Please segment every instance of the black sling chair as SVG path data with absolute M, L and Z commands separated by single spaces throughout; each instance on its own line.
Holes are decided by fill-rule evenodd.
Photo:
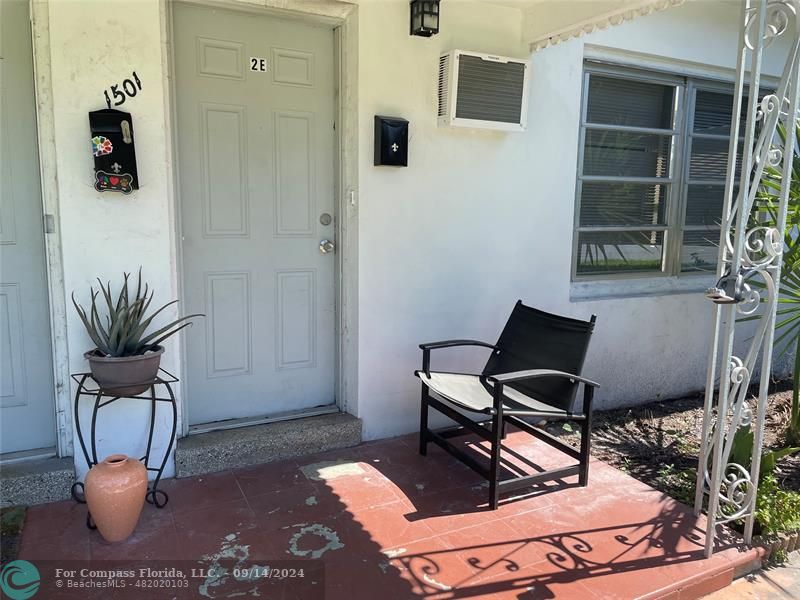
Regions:
M 422 369 L 414 372 L 422 381 L 419 454 L 426 455 L 428 442 L 434 442 L 489 481 L 489 504 L 492 510 L 497 509 L 500 493 L 576 475 L 581 486 L 588 484 L 593 390 L 599 385 L 580 376 L 596 317 L 592 316 L 588 322 L 551 314 L 527 306 L 518 300 L 496 344 L 462 339 L 420 344 L 423 354 Z M 579 461 L 576 465 L 500 481 L 501 442 L 505 434 L 505 424 L 511 424 L 551 445 Z M 432 350 L 457 346 L 480 346 L 493 349 L 481 375 L 431 371 L 430 356 Z M 578 451 L 541 429 L 531 425 L 520 417 L 578 421 L 581 425 L 581 445 Z M 490 465 L 488 469 L 476 459 L 448 442 L 448 438 L 474 433 L 491 443 Z M 428 407 L 440 411 L 460 425 L 434 431 L 428 428 Z M 483 413 L 488 419 L 477 422 L 448 405 L 473 413 Z M 584 387 L 582 407 L 576 411 L 574 406 L 578 387 L 582 383 Z M 432 396 L 429 392 L 445 400 L 448 404 Z

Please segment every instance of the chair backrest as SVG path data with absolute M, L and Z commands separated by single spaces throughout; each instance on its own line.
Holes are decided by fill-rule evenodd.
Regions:
M 484 376 L 533 369 L 552 369 L 580 375 L 583 367 L 596 317 L 592 316 L 588 322 L 552 314 L 529 307 L 518 300 L 496 344 L 498 349 L 492 353 L 483 371 Z M 508 384 L 513 388 L 540 401 L 565 410 L 571 410 L 578 386 L 567 379 L 547 377 Z

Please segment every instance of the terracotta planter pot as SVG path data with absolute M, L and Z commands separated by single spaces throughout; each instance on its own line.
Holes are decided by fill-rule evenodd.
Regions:
M 85 353 L 84 357 L 88 360 L 93 377 L 103 391 L 113 396 L 131 396 L 140 394 L 147 390 L 151 382 L 157 375 L 160 364 L 161 356 L 165 350 L 161 345 L 155 350 L 142 355 L 126 357 L 111 357 L 100 355 L 96 349 Z
M 85 479 L 85 496 L 89 511 L 102 537 L 109 542 L 119 542 L 128 538 L 135 529 L 144 503 L 148 485 L 146 468 L 141 462 L 121 454 L 116 454 L 107 457 L 91 469 Z

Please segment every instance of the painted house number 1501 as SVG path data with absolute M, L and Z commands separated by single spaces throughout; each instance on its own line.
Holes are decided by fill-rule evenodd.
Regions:
M 142 82 L 134 70 L 130 78 L 126 78 L 121 84 L 110 85 L 110 89 L 104 90 L 104 95 L 108 108 L 112 108 L 112 99 L 113 101 L 113 106 L 118 106 L 123 104 L 127 98 L 132 98 L 136 96 L 138 92 L 142 90 Z

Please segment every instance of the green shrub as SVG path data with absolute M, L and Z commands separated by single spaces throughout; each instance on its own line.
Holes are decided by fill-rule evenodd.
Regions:
M 800 528 L 800 493 L 786 490 L 780 487 L 774 475 L 769 474 L 764 476 L 759 485 L 756 502 L 756 532 L 760 534 L 770 534 L 793 530 Z
M 661 468 L 658 473 L 658 479 L 656 487 L 664 491 L 677 500 L 692 507 L 694 501 L 695 481 L 696 471 L 690 470 L 678 471 L 673 464 L 668 464 Z

